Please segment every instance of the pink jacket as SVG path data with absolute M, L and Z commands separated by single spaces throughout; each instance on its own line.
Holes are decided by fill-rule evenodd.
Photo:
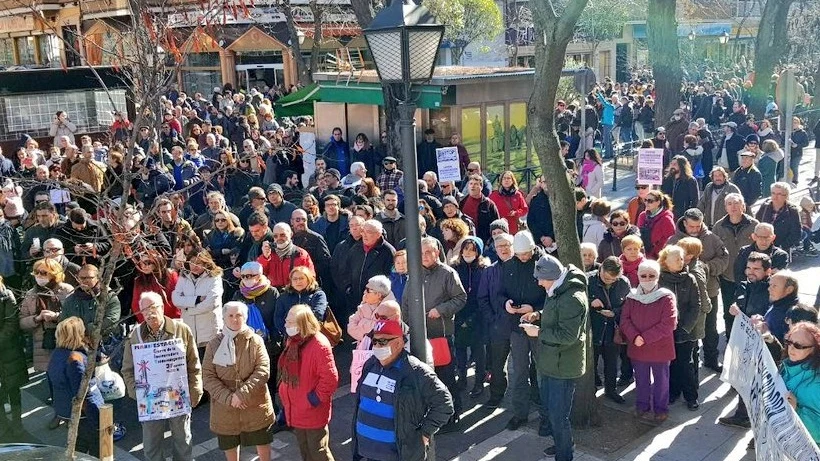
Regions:
M 677 312 L 675 296 L 671 291 L 661 288 L 647 294 L 641 294 L 639 288 L 629 295 L 622 309 L 619 326 L 628 344 L 627 348 L 628 356 L 633 360 L 644 362 L 669 362 L 675 359 L 675 349 L 673 333 L 677 326 Z M 644 338 L 645 344 L 640 347 L 635 346 L 634 341 L 637 336 Z

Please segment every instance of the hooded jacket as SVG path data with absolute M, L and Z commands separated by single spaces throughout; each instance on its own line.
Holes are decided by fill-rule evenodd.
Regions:
M 679 343 L 696 340 L 692 334 L 695 328 L 700 311 L 700 300 L 698 286 L 695 277 L 684 268 L 684 270 L 676 273 L 665 271 L 660 272 L 659 285 L 675 294 L 676 304 L 678 319 L 678 325 L 674 332 L 675 343 Z
M 703 247 L 703 251 L 698 259 L 709 267 L 707 286 L 707 290 L 710 298 L 717 296 L 720 288 L 718 277 L 723 274 L 728 266 L 729 254 L 721 239 L 702 224 L 700 232 L 695 237 L 701 241 Z M 689 236 L 686 232 L 683 217 L 678 222 L 677 233 L 669 239 L 668 244 L 675 244 L 681 239 Z
M 539 374 L 558 379 L 575 379 L 581 377 L 586 369 L 586 343 L 588 307 L 587 282 L 585 274 L 571 263 L 566 269 L 566 274 L 557 280 L 551 290 L 551 295 L 546 297 L 541 313 L 539 337 L 540 349 L 537 361 L 537 367 Z

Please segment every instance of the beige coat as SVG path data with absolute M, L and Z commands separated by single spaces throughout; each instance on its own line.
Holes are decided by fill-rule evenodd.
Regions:
M 182 339 L 186 352 L 186 364 L 191 405 L 195 407 L 199 402 L 203 394 L 202 381 L 202 373 L 196 345 L 189 327 L 179 320 L 175 320 L 165 316 L 164 334 L 160 341 L 178 338 Z M 136 401 L 135 377 L 132 349 L 132 344 L 136 344 L 155 341 L 149 340 L 148 326 L 144 323 L 140 323 L 130 334 L 124 345 L 124 353 L 121 373 L 125 383 L 128 396 Z
M 20 309 L 20 328 L 32 334 L 33 338 L 33 361 L 35 370 L 40 371 L 46 371 L 48 367 L 51 351 L 42 348 L 44 333 L 44 328 L 56 329 L 57 321 L 52 322 L 38 323 L 34 319 L 39 314 L 38 301 L 38 297 L 45 297 L 53 296 L 58 303 L 52 304 L 52 309 L 56 309 L 55 312 L 59 313 L 63 302 L 73 291 L 72 285 L 64 283 L 59 283 L 51 293 L 47 288 L 35 287 L 27 292 L 22 302 Z
M 213 359 L 223 337 L 221 333 L 211 340 L 207 346 L 203 363 L 204 388 L 210 394 L 210 430 L 218 435 L 237 435 L 241 432 L 250 432 L 270 427 L 274 420 L 274 412 L 271 398 L 267 385 L 270 374 L 270 361 L 262 338 L 248 329 L 237 335 L 234 341 L 236 349 L 236 362 L 234 366 L 226 367 L 213 364 Z M 244 410 L 235 409 L 230 403 L 234 392 L 248 405 Z

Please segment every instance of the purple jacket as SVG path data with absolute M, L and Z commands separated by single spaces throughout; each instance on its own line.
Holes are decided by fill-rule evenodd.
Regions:
M 671 291 L 661 288 L 647 294 L 641 294 L 639 288 L 629 294 L 621 312 L 620 329 L 628 343 L 627 350 L 628 356 L 633 360 L 644 362 L 668 362 L 675 359 L 675 350 L 673 333 L 677 326 L 677 313 L 675 296 Z M 634 346 L 634 340 L 639 335 L 643 337 L 645 344 L 640 347 Z

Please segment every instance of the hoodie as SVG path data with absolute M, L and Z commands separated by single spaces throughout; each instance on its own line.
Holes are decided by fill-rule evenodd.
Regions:
M 575 379 L 581 377 L 586 370 L 586 340 L 588 308 L 587 281 L 586 274 L 570 263 L 561 278 L 556 281 L 544 303 L 540 319 L 540 329 L 538 338 L 540 350 L 537 361 L 538 374 L 557 379 Z

